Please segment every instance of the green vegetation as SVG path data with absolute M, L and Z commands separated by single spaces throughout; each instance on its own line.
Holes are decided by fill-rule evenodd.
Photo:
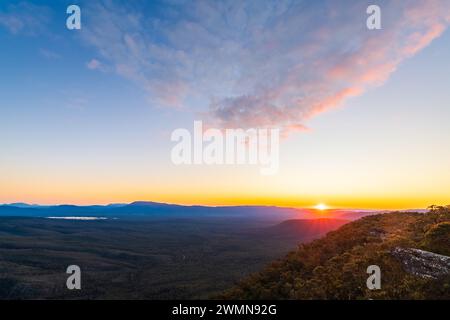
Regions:
M 438 279 L 423 277 L 406 272 L 401 262 L 391 254 L 394 247 L 416 248 L 444 255 L 449 255 L 450 223 L 450 207 L 439 207 L 433 206 L 428 213 L 417 213 L 399 212 L 368 216 L 343 226 L 338 230 L 330 232 L 323 238 L 307 244 L 301 244 L 296 251 L 292 251 L 284 258 L 269 265 L 262 272 L 252 275 L 233 288 L 222 294 L 219 298 L 234 299 L 450 299 L 450 273 Z M 379 265 L 382 273 L 380 290 L 369 290 L 366 286 L 367 275 L 366 270 L 369 265 Z
M 445 255 L 450 256 L 450 221 L 446 221 L 445 217 L 449 210 L 450 212 L 450 206 L 442 207 L 432 206 L 429 211 L 435 216 L 439 217 L 444 222 L 438 222 L 431 224 L 426 225 L 424 229 L 425 234 L 422 243 L 422 247 L 426 248 L 430 251 L 437 252 Z

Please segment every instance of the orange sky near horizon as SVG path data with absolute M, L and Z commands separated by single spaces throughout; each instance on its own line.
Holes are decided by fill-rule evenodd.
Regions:
M 381 197 L 364 197 L 336 196 L 331 195 L 325 196 L 300 196 L 296 197 L 292 196 L 280 197 L 269 196 L 243 195 L 205 194 L 195 194 L 183 193 L 185 194 L 151 193 L 147 194 L 143 192 L 130 193 L 124 192 L 85 192 L 81 191 L 73 192 L 67 192 L 62 190 L 50 192 L 37 192 L 34 190 L 26 195 L 13 196 L 3 193 L 0 197 L 0 202 L 5 203 L 24 202 L 32 204 L 54 205 L 59 204 L 89 205 L 98 204 L 121 203 L 129 203 L 135 201 L 150 201 L 186 205 L 226 206 L 243 205 L 258 205 L 303 208 L 313 208 L 321 202 L 331 209 L 383 209 L 390 210 L 413 209 L 424 209 L 433 204 L 438 205 L 446 205 L 450 204 L 450 200 L 444 195 L 431 198 L 417 196 L 409 198 Z

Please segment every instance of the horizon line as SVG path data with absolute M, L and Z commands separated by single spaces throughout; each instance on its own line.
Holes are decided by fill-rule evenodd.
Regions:
M 123 206 L 130 205 L 134 203 L 150 203 L 168 205 L 180 206 L 189 207 L 193 207 L 197 206 L 214 208 L 225 207 L 272 207 L 302 210 L 308 210 L 321 211 L 317 209 L 312 206 L 299 207 L 293 206 L 288 206 L 271 204 L 247 204 L 225 205 L 216 205 L 194 204 L 171 203 L 167 202 L 161 202 L 149 200 L 138 200 L 130 202 L 115 202 L 99 204 L 100 203 L 86 204 L 60 203 L 47 204 L 43 204 L 23 202 L 0 203 L 0 206 L 16 206 L 20 204 L 30 206 L 52 207 L 57 206 L 72 206 L 81 207 L 96 206 L 100 206 L 123 205 Z M 325 211 L 349 210 L 370 211 L 400 211 L 421 210 L 425 210 L 428 208 L 411 208 L 387 208 L 383 209 L 379 208 L 369 208 L 347 207 L 337 207 L 329 206 L 329 208 L 322 211 Z

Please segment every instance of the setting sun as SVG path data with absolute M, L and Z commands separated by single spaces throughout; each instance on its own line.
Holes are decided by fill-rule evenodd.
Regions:
M 322 203 L 320 203 L 318 204 L 314 207 L 317 210 L 323 211 L 328 209 L 329 208 L 326 204 Z

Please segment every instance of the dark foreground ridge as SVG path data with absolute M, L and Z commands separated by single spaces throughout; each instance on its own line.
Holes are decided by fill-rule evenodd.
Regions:
M 398 212 L 369 216 L 345 225 L 335 231 L 330 232 L 323 238 L 307 244 L 300 244 L 298 249 L 289 253 L 286 257 L 271 264 L 262 272 L 254 274 L 220 296 L 227 299 L 450 299 L 450 270 L 449 266 L 450 254 L 450 211 L 448 207 L 437 207 L 426 213 Z M 367 290 L 366 282 L 369 275 L 366 272 L 369 265 L 378 265 L 381 270 L 381 290 Z

